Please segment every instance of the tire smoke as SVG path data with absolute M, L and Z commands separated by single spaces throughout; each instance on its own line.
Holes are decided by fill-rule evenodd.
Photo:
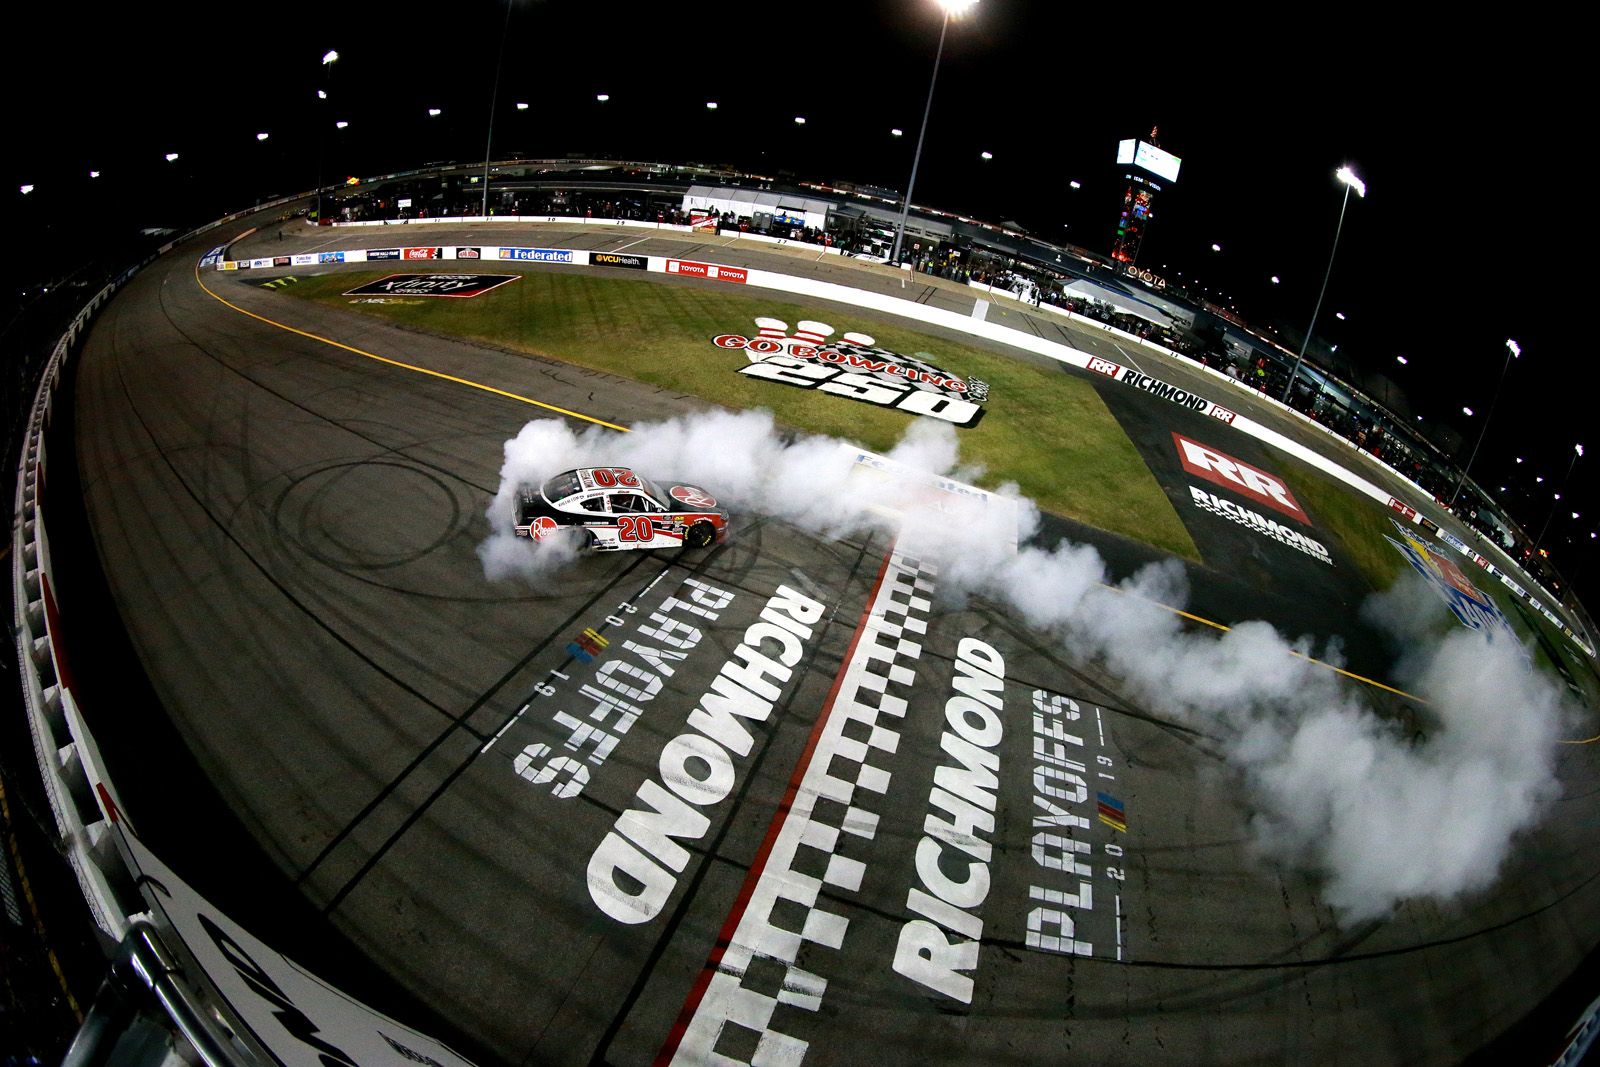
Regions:
M 511 533 L 516 489 L 576 466 L 627 465 L 656 480 L 679 479 L 705 485 L 741 515 L 766 514 L 825 538 L 875 528 L 894 533 L 904 549 L 939 566 L 941 592 L 981 596 L 1004 605 L 1075 657 L 1090 658 L 1119 679 L 1124 692 L 1154 713 L 1183 722 L 1215 739 L 1252 800 L 1251 838 L 1264 857 L 1310 869 L 1320 880 L 1323 899 L 1348 923 L 1385 916 L 1406 898 L 1448 900 L 1493 884 L 1518 835 L 1532 828 L 1560 791 L 1554 772 L 1557 739 L 1575 714 L 1552 679 L 1533 670 L 1523 649 L 1508 640 L 1453 626 L 1442 638 L 1403 596 L 1379 594 L 1367 616 L 1408 637 L 1412 651 L 1400 662 L 1401 682 L 1430 702 L 1428 731 L 1409 735 L 1377 714 L 1355 687 L 1307 660 L 1309 641 L 1291 642 L 1265 622 L 1247 622 L 1221 634 L 1185 630 L 1179 617 L 1158 605 L 1181 606 L 1188 595 L 1183 569 L 1174 561 L 1146 568 L 1117 586 L 1108 585 L 1104 562 L 1091 546 L 1064 544 L 1048 549 L 1027 543 L 1037 528 L 1037 508 L 1019 498 L 1018 518 L 942 500 L 937 513 L 919 506 L 927 490 L 895 493 L 878 482 L 852 477 L 853 455 L 836 439 L 780 434 L 769 412 L 710 412 L 637 427 L 627 435 L 591 428 L 577 433 L 556 419 L 530 422 L 506 446 L 500 489 L 487 511 L 492 533 L 478 550 L 488 578 L 541 578 L 571 561 L 571 549 L 534 544 Z M 951 428 L 925 419 L 914 423 L 889 458 L 920 471 L 971 481 L 979 472 L 960 469 L 957 437 Z

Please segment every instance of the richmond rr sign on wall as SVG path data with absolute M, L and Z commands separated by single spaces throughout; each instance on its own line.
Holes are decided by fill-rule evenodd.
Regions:
M 717 335 L 711 342 L 719 348 L 745 351 L 749 363 L 738 371 L 747 376 L 943 420 L 965 429 L 976 425 L 985 412 L 980 403 L 988 399 L 988 385 L 977 379 L 965 379 L 940 369 L 920 357 L 902 355 L 876 346 L 872 337 L 851 331 L 832 341 L 833 326 L 808 320 L 798 323 L 792 335 L 786 322 L 764 317 L 755 320 L 759 332 L 755 338 L 733 333 Z

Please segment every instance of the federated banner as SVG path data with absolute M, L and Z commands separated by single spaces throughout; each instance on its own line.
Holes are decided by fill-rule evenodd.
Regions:
M 518 247 L 499 247 L 498 252 L 498 259 L 505 260 L 572 264 L 576 263 L 576 253 L 569 249 L 553 249 Z

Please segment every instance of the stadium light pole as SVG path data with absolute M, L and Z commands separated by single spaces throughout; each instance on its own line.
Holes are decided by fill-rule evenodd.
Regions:
M 318 147 L 317 190 L 317 225 L 321 226 L 322 218 L 323 175 L 325 151 L 325 109 L 318 107 Z M 332 66 L 339 58 L 337 51 L 330 49 L 321 57 L 321 66 L 327 69 L 327 74 L 331 85 Z M 325 101 L 329 98 L 326 90 L 319 89 L 317 94 L 319 101 Z
M 1295 364 L 1280 401 L 1288 405 L 1292 389 L 1304 360 L 1330 277 L 1351 190 L 1355 190 L 1358 196 L 1364 198 L 1366 190 L 1364 182 L 1358 178 L 1348 164 L 1336 171 L 1335 177 L 1345 186 L 1339 219 L 1324 278 L 1308 329 L 1300 347 Z
M 1507 356 L 1487 413 L 1468 463 L 1464 469 L 1447 507 L 1453 508 L 1466 478 L 1469 474 L 1485 435 L 1512 359 L 1520 357 L 1521 349 L 1516 341 L 1509 339 L 1505 342 Z
M 1577 459 L 1585 455 L 1582 443 L 1574 445 L 1574 454 L 1561 486 L 1561 490 L 1555 493 L 1550 512 L 1538 538 L 1535 543 L 1532 552 L 1536 555 L 1548 529 L 1559 501 L 1569 479 Z
M 506 9 L 499 50 L 489 112 L 483 182 L 482 216 L 488 218 L 488 203 L 490 176 L 490 161 L 492 150 L 493 126 L 504 54 L 512 8 L 512 0 L 506 0 Z
M 978 0 L 936 0 L 944 13 L 923 119 L 901 212 L 897 225 L 890 260 L 893 265 L 898 266 L 921 154 L 925 138 L 943 47 L 951 17 L 963 14 L 975 6 Z

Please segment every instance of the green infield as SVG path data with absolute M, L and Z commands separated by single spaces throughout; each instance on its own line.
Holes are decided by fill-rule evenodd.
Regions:
M 635 279 L 541 271 L 524 273 L 518 281 L 471 299 L 406 299 L 393 303 L 365 303 L 344 293 L 390 272 L 303 276 L 286 294 L 390 320 L 423 331 L 481 341 L 616 374 L 737 409 L 765 408 L 794 429 L 845 438 L 879 451 L 892 447 L 916 416 L 766 382 L 735 373 L 746 362 L 743 353 L 714 347 L 712 337 L 730 332 L 754 336 L 756 316 L 773 316 L 790 322 L 827 317 L 839 331 L 868 331 L 881 347 L 909 355 L 928 354 L 929 361 L 954 373 L 988 382 L 992 397 L 978 426 L 959 431 L 962 462 L 982 466 L 985 486 L 1014 482 L 1043 508 L 1192 560 L 1201 558 L 1177 513 L 1137 451 L 1088 381 L 927 334 L 864 312 L 846 317 L 787 302 L 712 287 L 661 284 Z

